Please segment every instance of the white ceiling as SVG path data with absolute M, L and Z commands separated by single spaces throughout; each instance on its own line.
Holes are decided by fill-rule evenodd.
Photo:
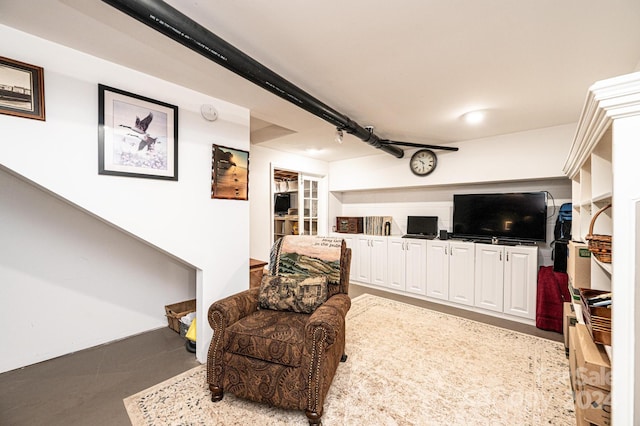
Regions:
M 167 2 L 240 50 L 362 126 L 374 125 L 376 135 L 393 140 L 440 144 L 577 122 L 588 87 L 595 81 L 640 70 L 640 1 L 636 0 L 389 0 L 260 1 L 250 0 L 171 0 Z M 253 143 L 329 161 L 383 153 L 349 134 L 341 145 L 334 142 L 335 127 L 204 58 L 98 0 L 0 0 L 1 23 L 174 82 L 251 109 Z M 478 126 L 464 125 L 459 116 L 472 109 L 488 110 L 488 121 Z M 323 149 L 318 154 L 307 154 L 307 148 Z

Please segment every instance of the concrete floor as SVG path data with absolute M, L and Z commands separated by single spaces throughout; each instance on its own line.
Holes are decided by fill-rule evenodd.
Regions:
M 122 399 L 198 365 L 194 355 L 186 351 L 183 338 L 167 327 L 57 358 L 23 368 L 0 374 L 0 425 L 94 426 L 131 425 L 122 401 Z M 558 341 L 563 339 L 561 334 L 540 330 L 534 327 L 425 301 L 352 284 L 349 292 L 352 298 L 364 293 L 377 295 L 490 324 Z
M 1 374 L 0 379 L 0 425 L 94 426 L 131 425 L 123 403 L 124 398 L 198 365 L 194 355 L 186 351 L 184 339 L 167 327 L 71 354 Z

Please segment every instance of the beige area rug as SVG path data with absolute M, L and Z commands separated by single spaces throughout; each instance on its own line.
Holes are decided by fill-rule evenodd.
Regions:
M 563 344 L 370 295 L 364 294 L 354 299 L 347 318 L 347 362 L 340 364 L 326 400 L 323 421 L 323 426 L 364 425 L 543 425 L 574 425 L 575 421 L 567 361 Z M 205 379 L 205 366 L 200 366 L 128 398 L 124 402 L 133 425 L 308 425 L 304 412 L 282 410 L 242 400 L 226 393 L 222 402 L 212 403 Z

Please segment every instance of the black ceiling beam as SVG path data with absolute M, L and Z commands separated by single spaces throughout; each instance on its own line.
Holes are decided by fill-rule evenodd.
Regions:
M 460 149 L 457 147 L 435 145 L 416 143 L 410 142 L 394 141 L 385 139 L 380 141 L 381 144 L 393 145 L 402 146 L 422 148 L 426 148 L 443 150 L 452 151 L 457 151 Z
M 218 64 L 278 96 L 313 114 L 375 147 L 398 158 L 402 158 L 405 154 L 403 150 L 382 141 L 379 137 L 346 116 L 333 109 L 264 66 L 163 1 L 155 0 L 101 0 L 108 4 Z

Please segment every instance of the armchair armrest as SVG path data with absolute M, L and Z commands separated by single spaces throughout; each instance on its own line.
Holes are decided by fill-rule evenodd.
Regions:
M 314 333 L 317 328 L 321 328 L 325 330 L 325 342 L 327 346 L 332 344 L 335 341 L 337 333 L 344 329 L 345 317 L 351 305 L 351 301 L 348 295 L 340 293 L 331 297 L 322 305 L 313 312 L 310 316 L 305 327 L 306 340 L 307 344 L 312 344 L 314 340 Z
M 351 301 L 348 295 L 340 293 L 331 297 L 310 316 L 305 327 L 305 351 L 308 355 L 308 364 L 304 369 L 307 373 L 309 393 L 307 399 L 306 415 L 309 419 L 320 418 L 326 392 L 330 384 L 344 349 L 344 343 L 345 317 L 351 305 Z
M 222 346 L 224 331 L 226 327 L 244 317 L 257 310 L 258 304 L 258 300 L 259 288 L 254 288 L 230 296 L 224 299 L 219 300 L 211 305 L 208 312 L 208 320 L 210 325 L 213 330 L 213 337 L 211 341 L 207 358 L 207 381 L 212 392 L 212 400 L 220 400 L 222 397 L 222 389 L 220 381 L 222 376 L 223 366 L 221 362 L 223 353 Z
M 258 304 L 258 298 L 259 288 L 253 288 L 230 296 L 215 302 L 210 307 L 208 313 L 208 320 L 211 327 L 215 330 L 217 326 L 224 324 L 225 327 L 236 322 L 242 318 L 257 310 Z M 216 324 L 217 321 L 221 321 L 223 324 Z

